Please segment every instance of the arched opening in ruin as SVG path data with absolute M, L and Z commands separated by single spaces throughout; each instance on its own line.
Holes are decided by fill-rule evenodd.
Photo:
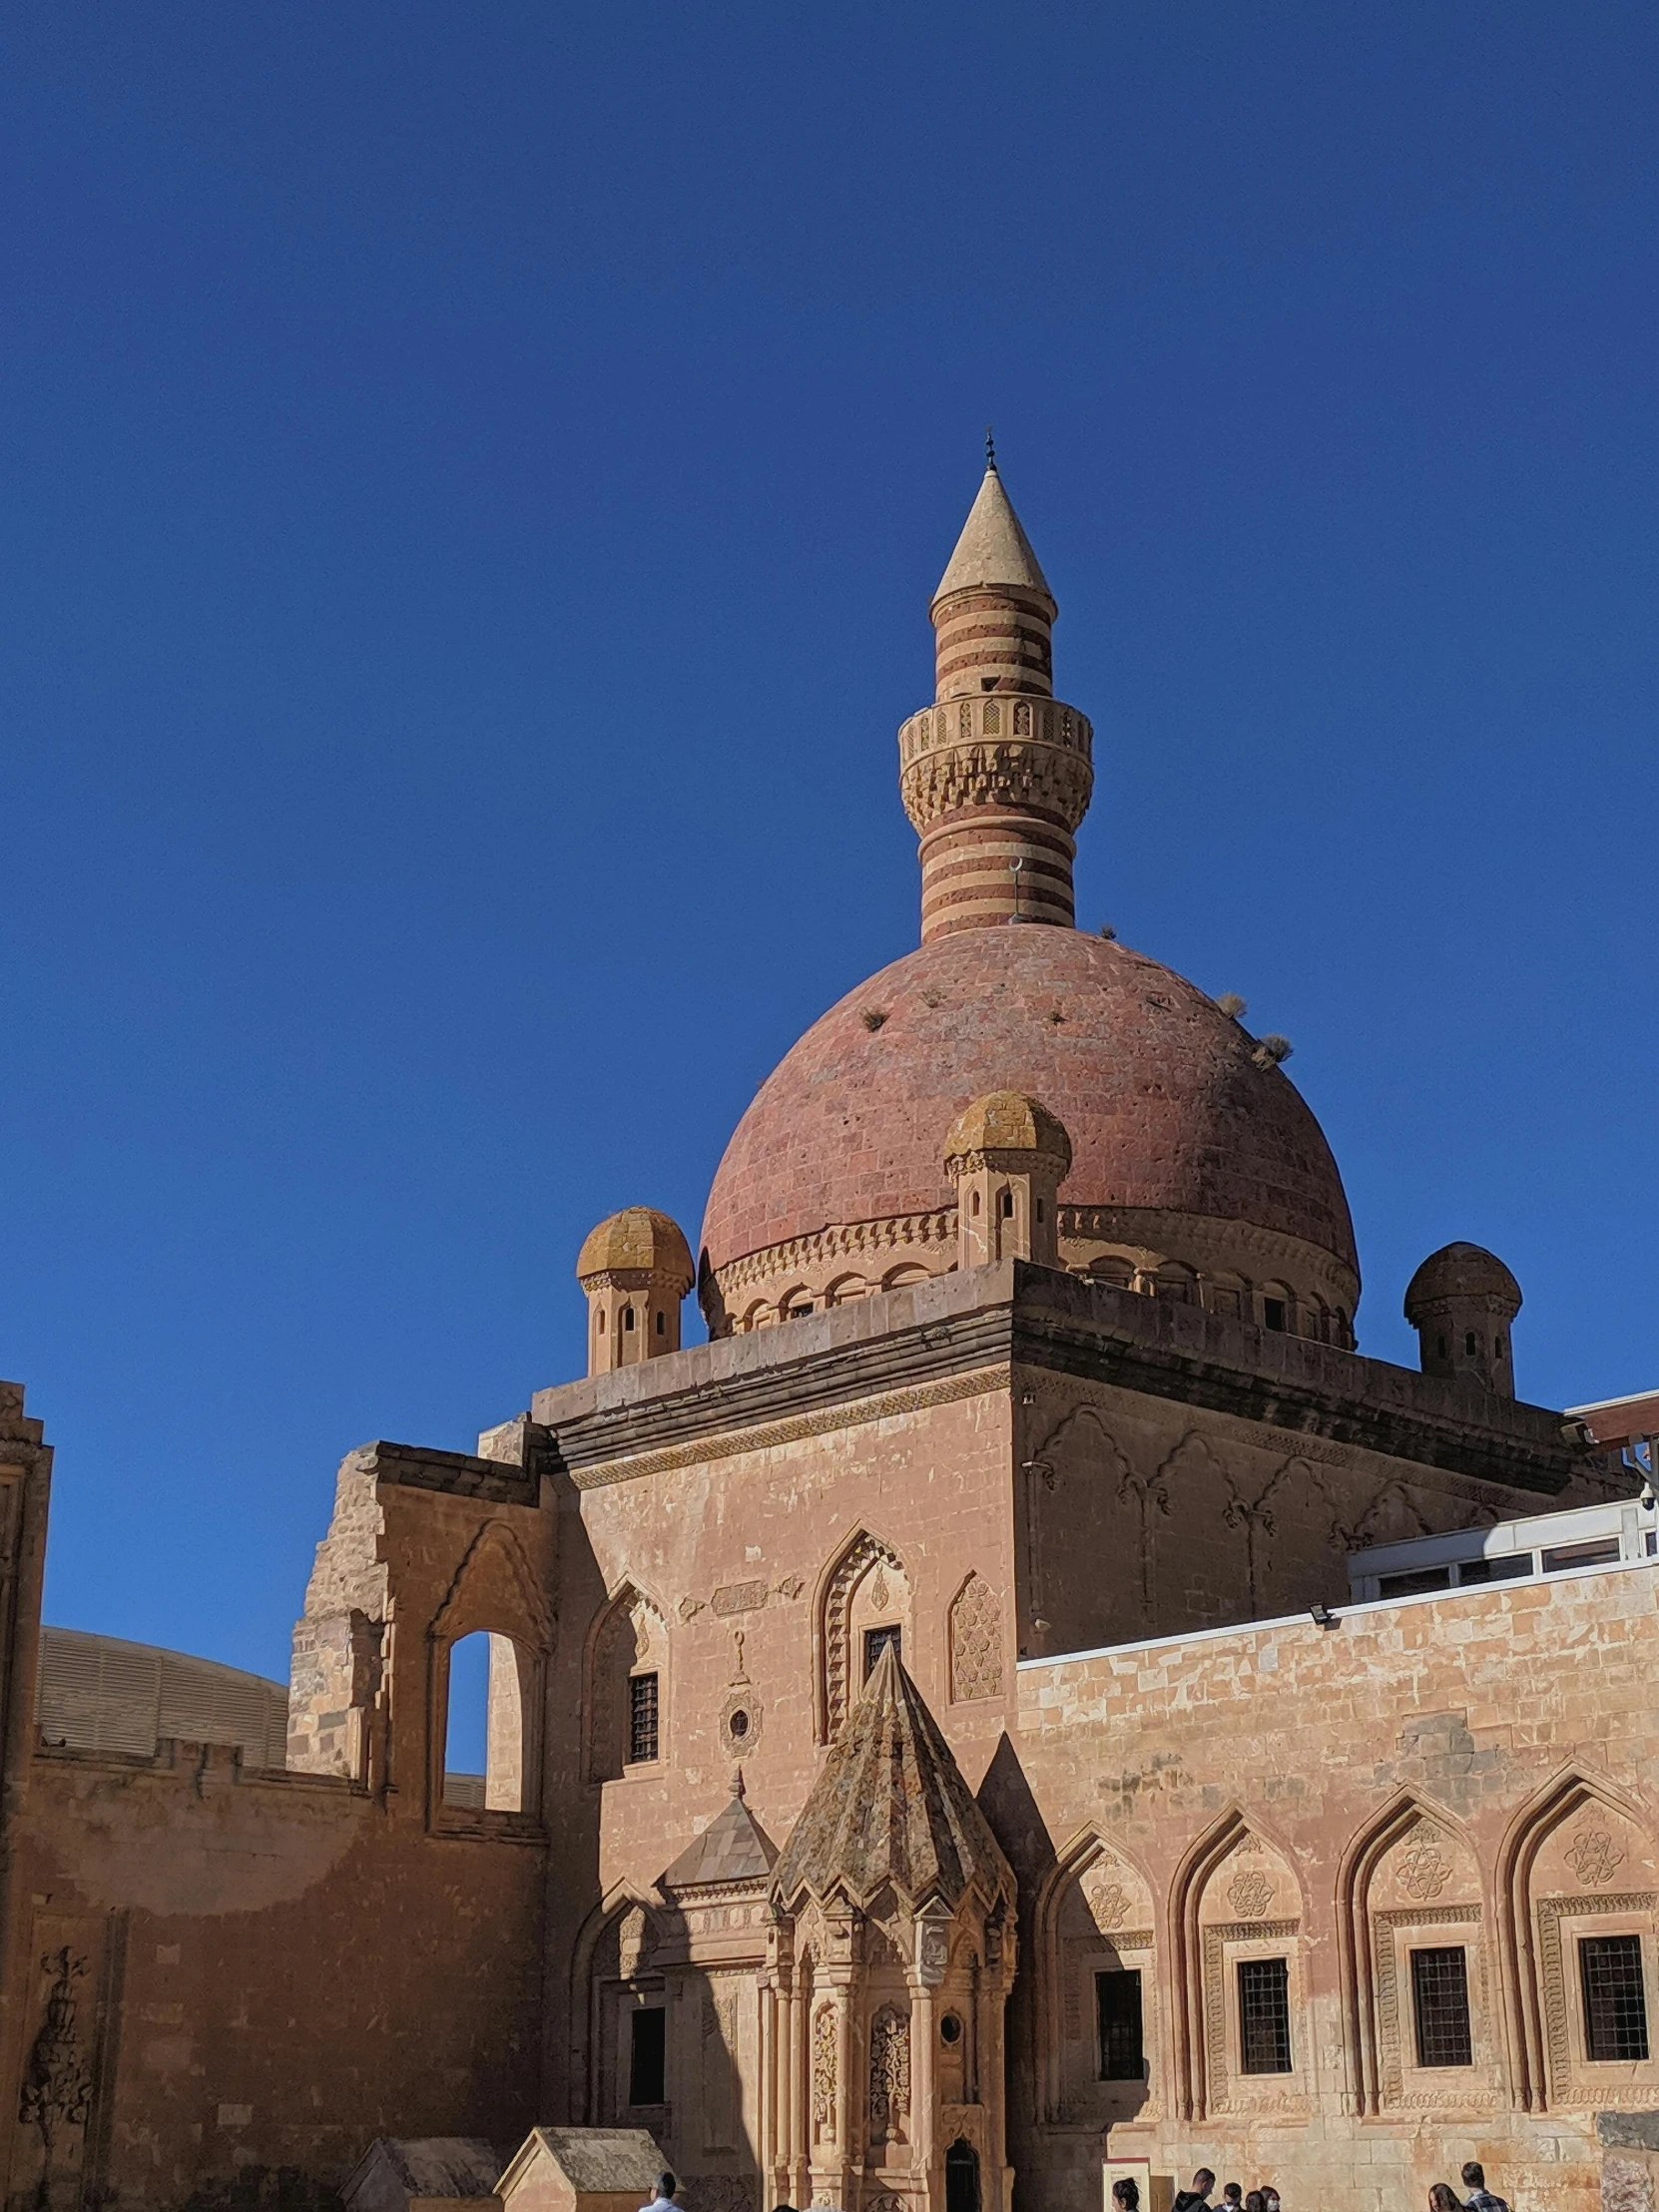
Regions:
M 448 1649 L 444 1727 L 443 1798 L 446 1805 L 469 1810 L 521 1812 L 525 1769 L 523 1666 L 518 1648 L 510 1637 L 477 1630 L 455 1641 Z

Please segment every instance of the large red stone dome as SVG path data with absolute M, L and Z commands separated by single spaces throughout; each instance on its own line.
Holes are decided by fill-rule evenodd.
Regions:
M 1313 1113 L 1277 1066 L 1258 1064 L 1252 1037 L 1208 997 L 1172 971 L 1120 944 L 1056 925 L 1011 924 L 938 937 L 878 972 L 821 1017 L 764 1084 L 733 1135 L 713 1184 L 703 1231 L 707 1270 L 719 1272 L 752 1255 L 840 1226 L 926 1213 L 953 1204 L 941 1157 L 951 1120 L 979 1094 L 1012 1088 L 1032 1095 L 1060 1119 L 1070 1136 L 1074 1162 L 1060 1194 L 1066 1204 L 1189 1214 L 1300 1240 L 1359 1277 L 1351 1218 L 1337 1166 Z

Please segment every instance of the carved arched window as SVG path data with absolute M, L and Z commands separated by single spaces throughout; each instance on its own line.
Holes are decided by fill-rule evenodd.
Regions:
M 910 1587 L 896 1550 L 869 1531 L 859 1531 L 842 1549 L 821 1583 L 818 1629 L 820 1660 L 818 1692 L 819 1740 L 834 1741 L 878 1654 L 887 1642 L 897 1642 L 900 1658 L 906 1658 L 911 1615 Z
M 1520 1985 L 1525 2065 L 1534 2099 L 1551 2107 L 1648 2108 L 1659 2098 L 1659 1855 L 1644 1824 L 1588 1778 L 1568 1777 L 1523 1817 L 1505 1854 L 1510 1906 L 1509 1950 Z
M 1497 2108 L 1503 2093 L 1500 2040 L 1495 2021 L 1479 1869 L 1461 1832 L 1444 1816 L 1407 1800 L 1389 1809 L 1349 1855 L 1344 1880 L 1352 1986 L 1351 2015 L 1359 2022 L 1360 2046 L 1349 2054 L 1350 2070 L 1362 2111 Z
M 595 1783 L 618 1779 L 631 1769 L 656 1764 L 665 1754 L 668 1713 L 668 1642 L 666 1621 L 654 1602 L 630 1583 L 615 1596 L 598 1624 L 590 1646 L 586 1700 L 588 1778 Z
M 1050 2124 L 1103 2129 L 1127 2121 L 1155 2117 L 1162 2011 L 1155 1961 L 1156 1911 L 1150 1885 L 1134 1865 L 1092 1831 L 1074 1842 L 1039 1895 L 1035 1915 L 1037 2001 L 1046 2032 L 1038 2040 L 1038 2088 L 1041 2117 Z
M 1195 2118 L 1289 2116 L 1307 2110 L 1314 2073 L 1300 1888 L 1285 1857 L 1234 1814 L 1213 1831 L 1190 1857 L 1178 1887 L 1182 1962 L 1188 1979 L 1185 2046 L 1177 2053 L 1184 2116 Z

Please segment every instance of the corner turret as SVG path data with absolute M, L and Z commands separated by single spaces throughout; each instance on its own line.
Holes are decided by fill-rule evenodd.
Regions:
M 625 1365 L 681 1350 L 681 1306 L 696 1277 L 687 1239 L 671 1217 L 650 1208 L 634 1206 L 605 1219 L 585 1239 L 577 1261 L 576 1274 L 590 1305 L 588 1375 L 605 1374 Z
M 1404 1318 L 1418 1332 L 1422 1373 L 1450 1380 L 1469 1375 L 1498 1395 L 1515 1396 L 1509 1328 L 1523 1301 L 1519 1286 L 1509 1269 L 1486 1249 L 1464 1242 L 1454 1242 L 1433 1253 L 1418 1267 L 1406 1289 L 1403 1304 Z

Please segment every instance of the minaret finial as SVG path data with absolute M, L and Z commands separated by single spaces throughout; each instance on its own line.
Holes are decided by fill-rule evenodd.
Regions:
M 986 465 L 988 473 L 997 473 L 992 426 L 987 423 L 985 435 Z

